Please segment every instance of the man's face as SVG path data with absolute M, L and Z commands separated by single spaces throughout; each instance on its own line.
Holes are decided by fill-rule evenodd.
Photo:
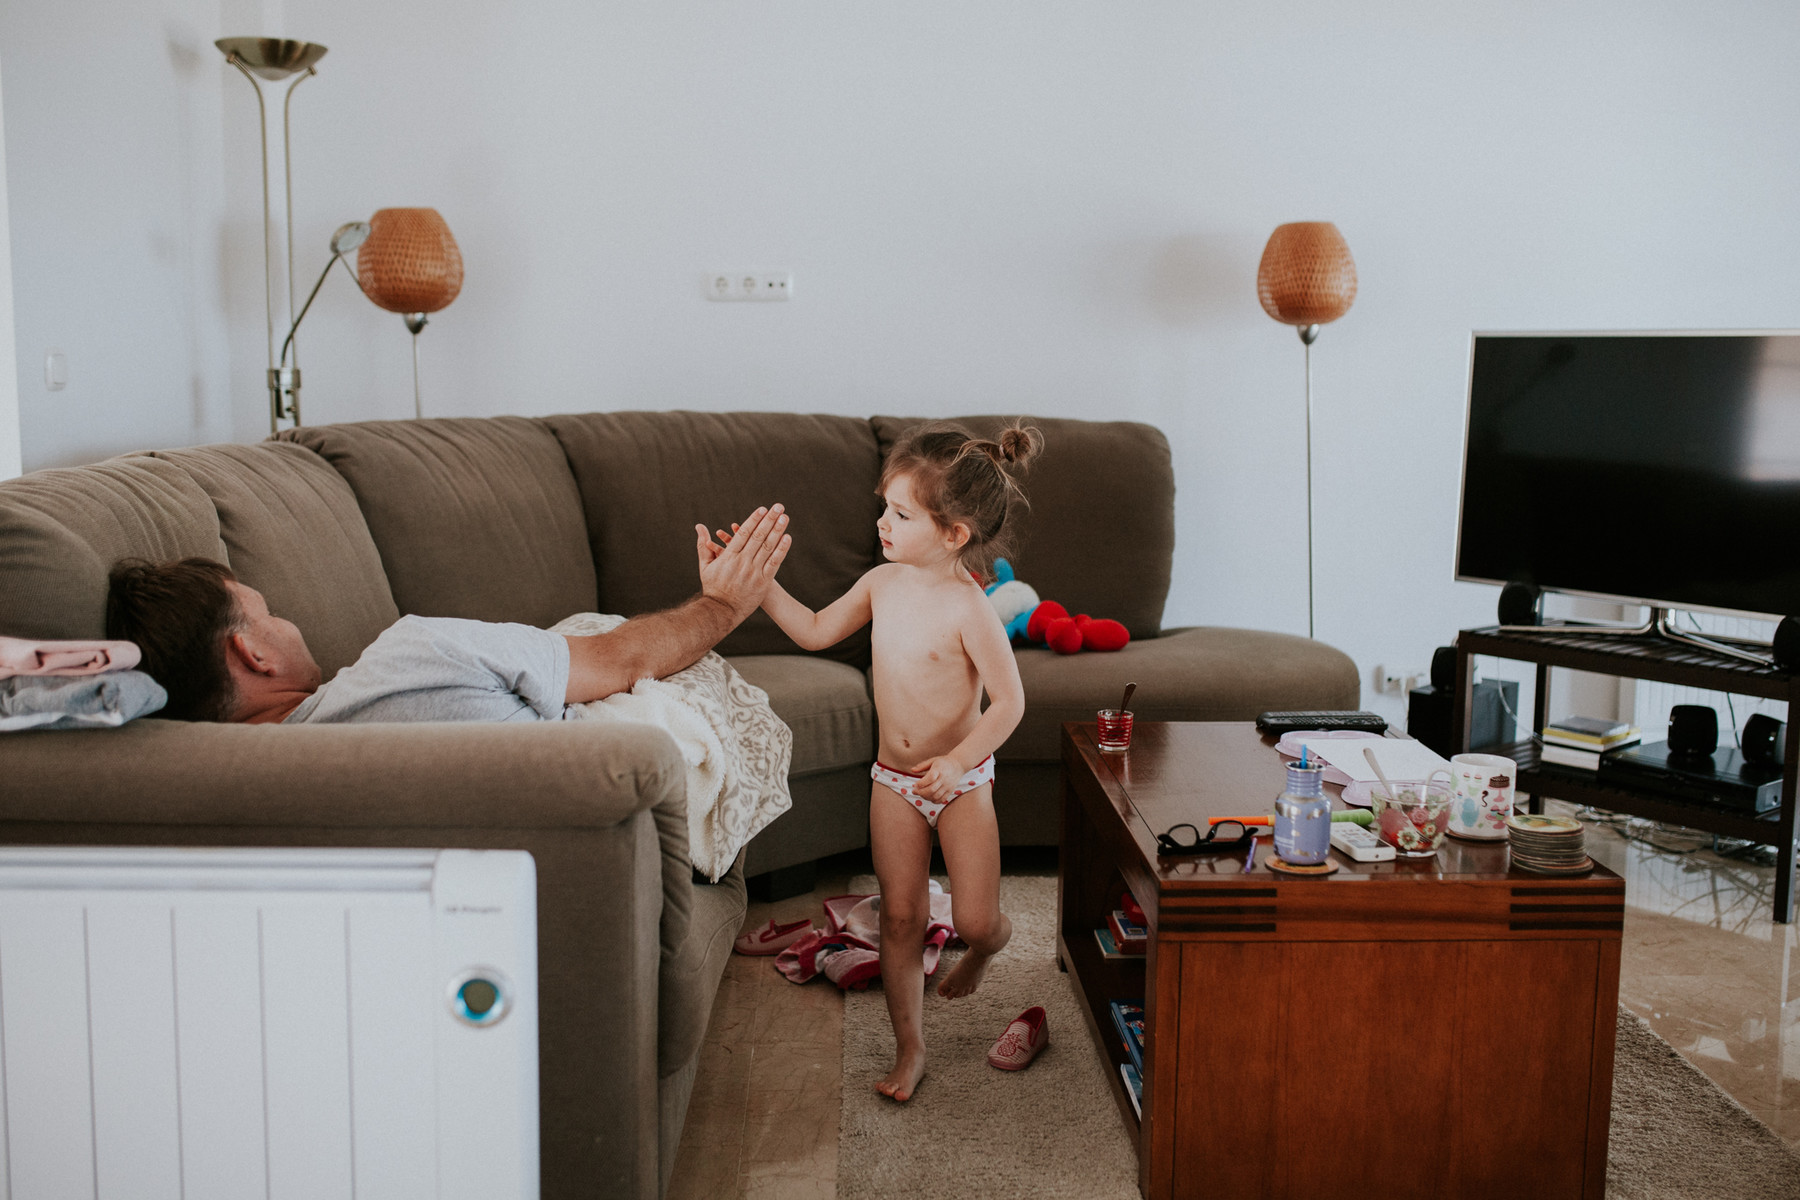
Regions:
M 317 687 L 321 681 L 321 671 L 311 654 L 300 631 L 292 622 L 271 613 L 261 592 L 235 581 L 227 581 L 226 585 L 233 595 L 242 625 L 238 633 L 250 648 L 274 668 L 276 678 L 309 689 Z

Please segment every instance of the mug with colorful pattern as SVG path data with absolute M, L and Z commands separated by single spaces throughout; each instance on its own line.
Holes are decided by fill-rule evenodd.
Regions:
M 1516 763 L 1510 759 L 1492 754 L 1465 753 L 1452 757 L 1451 763 L 1455 794 L 1450 813 L 1450 833 L 1460 837 L 1481 840 L 1504 840 L 1507 836 L 1507 820 L 1512 813 L 1518 772 Z

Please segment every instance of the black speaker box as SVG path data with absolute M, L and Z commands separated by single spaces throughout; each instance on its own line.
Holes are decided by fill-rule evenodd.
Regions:
M 1445 758 L 1459 752 L 1452 727 L 1453 691 L 1434 685 L 1414 688 L 1408 697 L 1407 733 Z M 1519 685 L 1516 681 L 1484 680 L 1473 685 L 1470 746 L 1483 747 L 1511 740 L 1515 733 L 1509 711 L 1516 712 Z
M 1780 621 L 1773 636 L 1772 653 L 1774 664 L 1780 669 L 1790 672 L 1800 672 L 1800 621 L 1790 615 Z
M 1684 704 L 1671 708 L 1668 735 L 1668 749 L 1671 756 L 1708 757 L 1718 748 L 1718 722 L 1716 710 L 1706 705 Z
M 1431 687 L 1443 691 L 1447 691 L 1454 686 L 1457 654 L 1454 646 L 1446 646 L 1435 649 L 1431 662 L 1429 677 Z
M 1510 582 L 1503 586 L 1498 605 L 1498 620 L 1501 625 L 1534 626 L 1542 623 L 1542 593 L 1535 585 L 1519 582 Z
M 1766 714 L 1751 715 L 1740 734 L 1742 756 L 1746 762 L 1769 766 L 1779 766 L 1784 764 L 1786 734 L 1785 723 Z

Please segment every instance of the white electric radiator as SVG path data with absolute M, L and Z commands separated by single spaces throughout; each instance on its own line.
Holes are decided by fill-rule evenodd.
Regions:
M 535 872 L 531 855 L 513 851 L 273 850 L 0 848 L 0 1126 L 4 1200 L 270 1200 L 532 1198 L 539 1196 Z

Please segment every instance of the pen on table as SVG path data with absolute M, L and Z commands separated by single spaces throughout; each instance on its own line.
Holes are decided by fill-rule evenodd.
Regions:
M 1255 857 L 1257 849 L 1257 839 L 1253 837 L 1249 840 L 1249 845 L 1243 869 L 1243 873 L 1250 873 L 1255 868 Z

